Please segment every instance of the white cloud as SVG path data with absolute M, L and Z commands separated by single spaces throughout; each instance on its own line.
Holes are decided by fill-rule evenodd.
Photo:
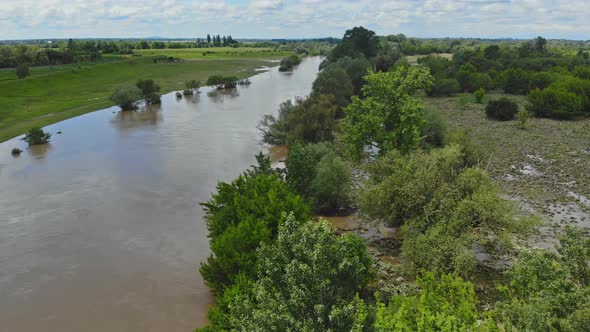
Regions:
M 0 0 L 0 38 L 10 39 L 56 37 L 139 37 L 156 35 L 175 37 L 199 37 L 209 33 L 258 38 L 341 36 L 346 28 L 363 24 L 380 34 L 403 33 L 413 36 L 431 37 L 458 36 L 491 37 L 529 37 L 541 35 L 551 38 L 568 38 L 587 39 L 590 34 L 590 25 L 586 24 L 586 19 L 590 14 L 590 3 L 567 0 L 337 0 L 233 0 L 207 0 L 201 1 L 177 0 Z

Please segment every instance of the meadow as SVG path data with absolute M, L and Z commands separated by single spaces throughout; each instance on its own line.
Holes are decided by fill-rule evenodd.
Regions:
M 185 80 L 205 81 L 212 74 L 233 75 L 243 78 L 256 74 L 255 69 L 265 65 L 269 65 L 269 61 L 279 59 L 283 53 L 275 52 L 271 49 L 257 49 L 210 48 L 206 49 L 170 49 L 141 51 L 137 54 L 125 56 L 106 56 L 98 62 L 31 68 L 31 75 L 23 79 L 17 79 L 14 70 L 0 70 L 0 104 L 4 106 L 0 110 L 0 142 L 22 134 L 34 126 L 45 126 L 65 119 L 114 105 L 109 99 L 112 90 L 118 85 L 133 84 L 139 79 L 154 79 L 161 87 L 163 93 L 183 89 Z M 179 61 L 154 63 L 152 55 L 162 55 L 183 59 Z M 219 52 L 214 55 L 202 56 L 204 51 Z

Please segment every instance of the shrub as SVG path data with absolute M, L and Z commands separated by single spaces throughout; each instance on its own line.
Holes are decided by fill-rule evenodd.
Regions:
M 525 109 L 518 112 L 517 116 L 519 123 L 518 127 L 521 129 L 525 129 L 526 127 L 527 122 L 529 118 L 529 114 L 528 110 Z
M 433 86 L 426 91 L 429 96 L 452 96 L 459 92 L 461 89 L 459 82 L 455 79 L 451 78 L 439 78 L 434 81 Z
M 574 93 L 551 87 L 543 90 L 537 89 L 530 92 L 528 96 L 528 100 L 529 104 L 526 107 L 528 111 L 539 117 L 569 118 L 581 113 L 583 105 L 583 98 Z
M 51 135 L 50 133 L 45 133 L 41 128 L 35 127 L 34 127 L 25 134 L 25 136 L 22 140 L 28 143 L 28 145 L 32 145 L 45 144 L 49 142 Z
M 426 123 L 421 132 L 422 137 L 424 137 L 423 142 L 424 142 L 433 146 L 442 146 L 445 142 L 447 130 L 447 124 L 445 120 L 441 114 L 436 109 L 430 108 L 424 108 L 424 118 Z
M 112 94 L 110 98 L 111 100 L 121 107 L 122 110 L 131 110 L 137 108 L 135 103 L 143 97 L 141 90 L 134 85 L 129 85 L 125 86 L 120 86 L 115 89 Z
M 22 64 L 18 64 L 16 68 L 16 74 L 19 79 L 25 78 L 26 77 L 30 75 L 30 72 L 29 65 L 25 63 L 20 63 Z
M 511 68 L 503 72 L 503 88 L 504 92 L 514 94 L 526 94 L 529 89 L 529 80 L 528 73 L 521 69 Z
M 200 86 L 200 82 L 195 80 L 190 80 L 185 82 L 185 88 L 188 90 L 195 90 L 199 88 Z
M 149 79 L 147 80 L 139 80 L 136 84 L 137 88 L 140 89 L 143 96 L 147 104 L 157 104 L 161 103 L 161 99 L 158 93 L 160 90 L 160 85 L 156 84 L 154 80 Z
M 503 121 L 513 120 L 518 112 L 518 105 L 513 101 L 507 98 L 500 98 L 502 99 L 489 101 L 486 107 L 486 115 L 488 119 L 493 119 Z
M 281 60 L 280 64 L 279 71 L 285 71 L 292 70 L 294 66 L 298 65 L 301 61 L 301 59 L 296 55 L 292 55 L 290 56 L 285 58 Z
M 485 90 L 481 88 L 474 92 L 474 96 L 477 104 L 478 102 L 479 104 L 483 103 L 483 100 L 486 94 Z
M 342 68 L 334 65 L 330 65 L 319 73 L 313 84 L 312 90 L 315 95 L 322 94 L 329 94 L 334 95 L 337 106 L 344 107 L 350 102 L 350 99 L 354 92 L 354 88 L 351 80 L 346 71 Z
M 22 150 L 18 148 L 14 148 L 11 150 L 11 154 L 14 156 L 16 156 L 20 155 L 21 152 L 22 154 Z

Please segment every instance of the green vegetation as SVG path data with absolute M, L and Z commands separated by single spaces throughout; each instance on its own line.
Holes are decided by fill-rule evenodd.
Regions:
M 281 60 L 279 68 L 279 71 L 283 72 L 292 70 L 293 68 L 299 64 L 300 64 L 301 60 L 298 55 L 293 54 Z
M 11 155 L 16 156 L 20 155 L 22 152 L 22 150 L 18 148 L 13 148 L 11 151 Z
M 506 121 L 513 120 L 518 112 L 518 104 L 515 102 L 507 98 L 502 98 L 498 100 L 490 100 L 486 107 L 486 115 L 489 119 L 493 119 L 501 121 Z
M 81 64 L 80 67 L 71 65 L 37 68 L 31 68 L 31 75 L 25 79 L 17 80 L 13 71 L 0 71 L 0 87 L 4 91 L 0 98 L 0 103 L 4 106 L 0 110 L 0 142 L 16 136 L 35 126 L 41 127 L 61 120 L 114 105 L 108 98 L 117 86 L 135 84 L 140 77 L 151 77 L 161 86 L 161 93 L 184 89 L 183 82 L 192 79 L 205 81 L 209 75 L 220 74 L 225 76 L 236 75 L 241 78 L 253 75 L 255 68 L 268 64 L 264 59 L 252 58 L 238 58 L 221 61 L 215 60 L 183 61 L 168 63 L 154 63 L 150 57 L 126 58 L 109 58 L 105 56 L 102 62 Z
M 16 74 L 19 79 L 25 78 L 26 77 L 30 75 L 30 72 L 29 65 L 25 63 L 20 63 L 22 64 L 17 65 L 16 70 Z
M 345 214 L 354 208 L 364 222 L 357 228 L 339 230 L 346 234 L 339 236 L 322 221 L 313 222 L 291 215 L 288 209 L 276 218 L 277 236 L 257 239 L 259 246 L 237 233 L 224 246 L 239 249 L 250 265 L 235 264 L 234 255 L 220 256 L 217 265 L 235 267 L 209 315 L 211 325 L 202 331 L 479 331 L 583 331 L 588 325 L 590 241 L 574 230 L 563 231 L 557 252 L 530 250 L 527 238 L 538 224 L 538 219 L 507 198 L 501 167 L 515 168 L 514 159 L 497 161 L 491 152 L 535 159 L 540 142 L 556 154 L 572 148 L 566 138 L 588 133 L 587 121 L 566 123 L 534 118 L 524 131 L 501 121 L 485 121 L 485 117 L 507 121 L 518 116 L 521 129 L 527 122 L 529 109 L 518 111 L 527 101 L 524 96 L 499 96 L 493 89 L 502 88 L 518 94 L 529 93 L 529 108 L 543 106 L 537 99 L 556 102 L 557 98 L 534 95 L 539 91 L 574 94 L 581 108 L 566 114 L 581 114 L 590 103 L 583 80 L 590 76 L 582 64 L 556 69 L 554 63 L 587 60 L 583 53 L 555 55 L 543 38 L 520 44 L 481 45 L 475 42 L 418 40 L 401 35 L 378 37 L 372 31 L 359 27 L 347 31 L 342 41 L 328 56 L 308 98 L 282 104 L 277 117 L 268 114 L 259 125 L 266 143 L 287 145 L 288 153 L 284 169 L 271 170 L 268 162 L 259 157 L 259 169 L 276 179 L 276 186 L 300 196 L 315 214 Z M 230 198 L 224 206 L 238 211 L 262 201 L 271 201 L 263 190 L 245 200 Z M 427 52 L 454 52 L 453 57 L 433 55 L 416 59 L 415 66 L 400 59 L 400 55 Z M 398 236 L 380 238 L 368 230 L 384 223 L 398 230 Z M 550 126 L 567 132 L 551 140 L 538 132 Z M 578 190 L 588 183 L 581 172 L 569 186 Z M 582 161 L 582 150 L 571 154 Z M 517 140 L 518 145 L 506 145 L 505 140 Z M 538 158 L 540 162 L 552 167 L 554 163 Z M 519 144 L 533 150 L 517 151 Z M 364 234 L 364 242 L 353 234 Z M 553 112 L 542 116 L 561 117 Z M 521 178 L 514 187 L 520 191 Z M 526 179 L 535 183 L 534 174 Z M 488 94 L 490 103 L 482 105 Z M 367 244 L 374 259 L 371 263 Z
M 150 79 L 148 80 L 139 80 L 136 84 L 137 88 L 139 88 L 143 97 L 147 104 L 161 104 L 161 98 L 159 94 L 160 86 L 154 82 L 155 81 Z
M 220 89 L 228 89 L 235 88 L 237 85 L 239 78 L 235 76 L 211 75 L 207 80 L 206 83 L 209 86 L 216 86 Z
M 41 128 L 35 127 L 34 127 L 27 132 L 22 140 L 26 142 L 29 146 L 31 145 L 35 145 L 44 144 L 48 143 L 52 135 L 49 133 L 44 132 Z
M 132 110 L 137 108 L 136 102 L 143 97 L 142 92 L 137 86 L 130 85 L 126 85 L 115 88 L 110 98 L 113 102 L 117 104 L 123 110 Z M 138 82 L 138 85 L 143 82 Z

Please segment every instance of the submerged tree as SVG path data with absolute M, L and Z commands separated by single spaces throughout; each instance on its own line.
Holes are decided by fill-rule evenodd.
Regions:
M 139 80 L 136 84 L 137 88 L 139 88 L 147 104 L 157 104 L 161 103 L 161 99 L 159 94 L 160 86 L 156 84 L 154 80 L 149 79 L 147 80 Z
M 33 145 L 44 144 L 48 143 L 50 138 L 52 135 L 49 133 L 44 132 L 41 128 L 37 127 L 34 127 L 27 132 L 22 140 L 28 143 L 28 145 Z
M 143 97 L 141 90 L 137 86 L 131 85 L 127 85 L 125 86 L 120 86 L 115 89 L 112 94 L 110 98 L 113 102 L 120 106 L 122 110 L 131 110 L 136 108 L 136 102 Z

